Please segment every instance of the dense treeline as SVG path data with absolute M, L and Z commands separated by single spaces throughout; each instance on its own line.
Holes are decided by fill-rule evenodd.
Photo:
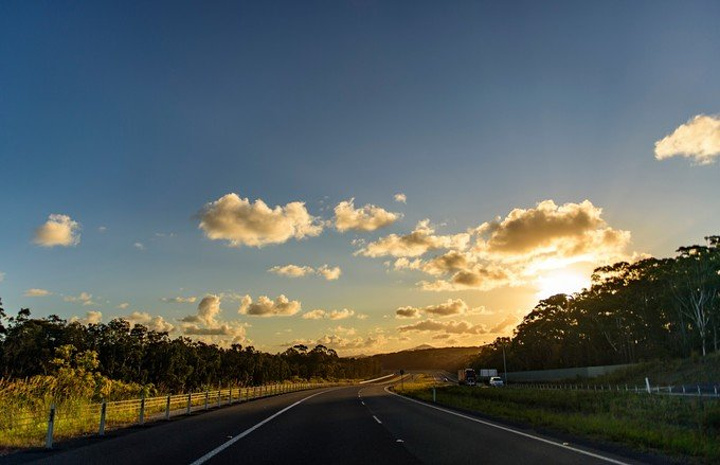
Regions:
M 705 237 L 707 245 L 696 245 L 678 248 L 676 257 L 663 259 L 649 258 L 632 263 L 622 262 L 595 269 L 591 287 L 573 295 L 558 294 L 539 302 L 516 329 L 512 338 L 499 338 L 484 347 L 474 363 L 476 367 L 503 367 L 503 349 L 507 357 L 508 371 L 534 370 L 569 367 L 629 363 L 657 359 L 705 354 L 720 349 L 720 236 Z
M 93 369 L 99 374 L 109 379 L 146 386 L 150 385 L 160 392 L 180 392 L 210 387 L 235 385 L 248 386 L 294 379 L 331 378 L 364 378 L 380 373 L 379 363 L 371 359 L 340 358 L 335 351 L 321 345 L 309 350 L 307 346 L 297 345 L 279 354 L 269 354 L 236 344 L 225 348 L 182 337 L 171 339 L 167 333 L 153 331 L 140 324 L 132 326 L 126 320 L 116 319 L 106 324 L 91 324 L 86 326 L 77 322 L 69 322 L 54 315 L 44 318 L 31 318 L 29 309 L 21 309 L 16 317 L 7 317 L 0 302 L 0 374 L 9 380 L 39 375 L 50 376 L 56 375 L 59 367 L 66 365 L 72 360 L 95 360 Z M 59 357 L 67 362 L 59 363 Z

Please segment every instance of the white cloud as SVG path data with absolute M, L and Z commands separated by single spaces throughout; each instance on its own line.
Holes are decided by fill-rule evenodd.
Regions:
M 86 292 L 82 292 L 77 296 L 66 296 L 62 299 L 66 302 L 80 303 L 84 306 L 96 305 L 92 300 L 92 295 Z
M 239 313 L 245 315 L 269 317 L 276 316 L 291 316 L 297 313 L 301 310 L 301 303 L 298 301 L 290 301 L 286 296 L 282 295 L 278 296 L 274 301 L 265 296 L 260 296 L 255 304 L 248 294 L 242 300 Z
M 202 299 L 198 305 L 197 314 L 184 317 L 180 321 L 187 323 L 201 323 L 205 325 L 215 327 L 217 324 L 216 318 L 221 311 L 220 305 L 221 301 L 220 297 L 216 295 L 207 295 Z
M 199 226 L 210 240 L 224 240 L 228 242 L 228 246 L 235 247 L 247 246 L 256 247 L 262 247 L 269 244 L 281 244 L 292 238 L 299 239 L 320 234 L 323 228 L 316 218 L 310 215 L 302 202 L 291 202 L 283 207 L 277 206 L 271 209 L 259 198 L 253 204 L 246 198 L 241 198 L 236 194 L 230 193 L 213 202 L 206 204 L 200 213 L 201 219 Z
M 32 289 L 27 289 L 24 294 L 25 297 L 41 297 L 50 295 L 52 293 L 49 291 L 44 289 L 34 288 L 30 288 Z
M 130 304 L 126 302 L 124 302 L 117 305 L 116 308 L 125 310 L 125 309 L 129 308 Z
M 399 332 L 442 332 L 450 334 L 471 334 L 476 335 L 489 333 L 485 325 L 474 325 L 466 321 L 456 321 L 452 320 L 447 322 L 442 322 L 430 319 L 428 319 L 409 325 L 401 326 L 397 328 Z
M 355 254 L 371 257 L 391 256 L 396 257 L 418 257 L 430 251 L 440 249 L 454 249 L 461 250 L 467 247 L 470 237 L 469 233 L 462 233 L 450 236 L 434 235 L 435 231 L 427 218 L 417 224 L 415 230 L 406 235 L 391 234 L 369 244 L 364 248 L 359 250 Z
M 99 226 L 98 228 L 98 232 L 103 233 L 107 231 L 109 229 L 105 226 Z
M 703 165 L 712 164 L 720 154 L 720 117 L 700 114 L 680 126 L 671 134 L 666 136 L 655 143 L 655 158 L 661 160 L 677 156 L 693 159 L 697 164 Z
M 99 311 L 91 311 L 86 312 L 85 318 L 80 318 L 76 316 L 71 317 L 69 321 L 72 322 L 78 322 L 84 325 L 95 324 L 99 324 L 102 319 L 102 313 Z
M 360 208 L 354 208 L 354 199 L 349 200 L 340 202 L 334 209 L 335 215 L 335 226 L 338 231 L 343 232 L 350 230 L 370 232 L 392 224 L 403 216 L 398 213 L 389 212 L 383 208 L 368 204 Z
M 406 204 L 407 202 L 407 196 L 403 193 L 398 193 L 394 195 L 394 199 L 396 202 Z
M 50 214 L 46 222 L 35 230 L 34 244 L 44 247 L 62 246 L 66 247 L 78 245 L 80 241 L 80 224 L 72 220 L 69 216 L 60 214 Z
M 187 303 L 194 303 L 197 301 L 197 297 L 193 296 L 186 297 L 178 296 L 176 297 L 164 297 L 160 299 L 162 302 L 171 303 L 176 303 L 180 304 Z
M 143 243 L 139 242 L 135 242 L 134 244 L 133 242 L 133 247 L 137 249 L 138 250 L 145 250 L 145 247 Z
M 3 282 L 6 274 L 4 272 L 0 272 L 0 282 Z

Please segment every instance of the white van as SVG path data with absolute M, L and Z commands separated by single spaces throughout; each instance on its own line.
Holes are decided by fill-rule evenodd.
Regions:
M 504 385 L 502 378 L 497 376 L 492 376 L 489 381 L 489 385 L 492 387 L 503 387 Z

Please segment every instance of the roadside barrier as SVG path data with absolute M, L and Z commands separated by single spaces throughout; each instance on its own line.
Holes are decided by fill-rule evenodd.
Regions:
M 249 401 L 255 399 L 304 390 L 353 384 L 347 382 L 343 383 L 282 383 L 248 387 L 237 387 L 154 397 L 141 397 L 137 399 L 85 403 L 81 402 L 70 402 L 50 405 L 49 409 L 44 411 L 19 412 L 0 418 L 0 443 L 5 446 L 53 448 L 54 439 L 94 435 L 104 436 L 107 430 L 159 421 L 167 421 L 174 417 L 185 415 Z
M 508 385 L 511 387 L 515 387 L 536 389 L 543 390 L 577 390 L 599 392 L 626 392 L 680 396 L 720 398 L 720 385 L 716 384 L 700 383 L 661 386 L 659 385 L 652 386 L 647 378 L 645 385 L 633 385 L 625 384 L 621 385 L 584 383 L 580 384 L 568 383 L 520 383 Z

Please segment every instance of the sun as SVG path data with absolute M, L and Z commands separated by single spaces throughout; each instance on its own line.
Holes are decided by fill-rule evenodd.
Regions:
M 538 299 L 545 299 L 549 297 L 560 293 L 569 294 L 579 291 L 585 287 L 589 286 L 590 282 L 588 278 L 580 274 L 569 272 L 558 272 L 544 275 L 539 277 L 536 282 L 538 290 L 537 294 Z

